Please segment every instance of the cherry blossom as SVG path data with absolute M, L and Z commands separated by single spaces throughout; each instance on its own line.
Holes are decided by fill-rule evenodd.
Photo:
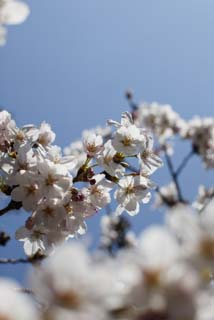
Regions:
M 4 45 L 6 41 L 5 39 L 6 35 L 5 28 L 1 26 L 4 25 L 14 25 L 19 24 L 24 22 L 28 16 L 30 12 L 28 5 L 21 1 L 17 0 L 0 0 L 0 28 L 1 32 L 0 41 L 0 45 Z

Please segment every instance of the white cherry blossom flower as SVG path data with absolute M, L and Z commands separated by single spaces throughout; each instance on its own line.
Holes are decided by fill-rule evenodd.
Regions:
M 84 164 L 87 158 L 87 154 L 85 153 L 82 141 L 78 140 L 76 141 L 71 143 L 69 147 L 64 148 L 64 154 L 67 156 L 72 156 L 73 158 L 73 160 L 72 165 L 73 163 L 72 169 L 72 173 L 75 175 L 80 167 Z
M 97 208 L 98 209 L 100 209 L 104 207 L 109 203 L 110 203 L 111 199 L 109 192 L 110 192 L 113 186 L 113 184 L 104 179 L 106 175 L 102 174 L 98 174 L 93 177 L 93 180 L 94 178 L 96 182 L 87 189 L 85 189 L 93 206 Z
M 21 1 L 17 0 L 0 0 L 0 46 L 4 45 L 6 42 L 6 36 L 7 32 L 5 28 L 4 29 L 4 25 L 14 25 L 22 23 L 26 20 L 30 12 L 28 5 Z
M 42 191 L 45 196 L 45 197 L 56 198 L 62 198 L 64 194 L 72 184 L 72 180 L 69 176 L 65 176 L 69 173 L 68 172 L 66 167 L 60 164 L 55 164 L 50 161 L 46 159 L 38 163 L 38 171 L 42 178 L 40 186 Z
M 4 27 L 0 25 L 0 46 L 4 46 L 6 43 L 7 29 Z
M 112 144 L 116 151 L 122 153 L 127 156 L 130 156 L 138 154 L 140 148 L 141 148 L 145 141 L 140 129 L 134 125 L 133 120 L 131 116 L 132 115 L 127 112 L 122 114 L 121 124 L 112 120 L 109 120 L 108 123 L 115 126 L 117 129 L 113 137 Z
M 213 168 L 214 164 L 214 160 L 213 156 L 214 152 L 214 118 L 206 118 L 194 117 L 193 119 L 188 122 L 181 132 L 181 136 L 186 139 L 190 139 L 192 141 L 192 145 L 195 152 L 199 154 L 201 156 L 204 163 L 207 168 Z
M 186 206 L 181 205 L 170 211 L 172 212 L 166 217 L 170 227 L 176 235 L 180 240 L 182 245 L 183 258 L 190 262 L 194 268 L 206 272 L 213 271 L 214 257 L 214 221 L 213 210 L 214 202 L 212 201 L 204 210 L 200 215 L 196 215 L 191 209 Z
M 39 320 L 39 315 L 33 302 L 27 295 L 20 292 L 21 290 L 19 284 L 11 280 L 1 278 L 0 281 L 0 319 L 5 320 Z
M 109 140 L 104 144 L 104 148 L 98 156 L 97 159 L 98 164 L 102 167 L 103 167 L 106 172 L 111 176 L 121 177 L 123 174 L 125 170 L 125 169 L 121 164 L 114 161 L 114 158 L 117 152 L 116 151 L 113 147 L 112 144 L 111 140 Z
M 156 208 L 166 204 L 169 206 L 173 206 L 177 204 L 178 204 L 179 201 L 177 189 L 173 181 L 171 183 L 167 185 L 162 187 L 159 189 L 159 193 L 157 193 L 155 201 L 155 206 Z
M 44 122 L 41 123 L 38 133 L 38 142 L 45 147 L 49 145 L 54 142 L 56 134 L 55 136 L 55 134 L 51 129 L 50 125 L 48 123 Z
M 45 254 L 50 248 L 47 242 L 47 230 L 42 226 L 34 226 L 33 228 L 29 229 L 25 227 L 23 227 L 19 228 L 16 232 L 16 239 L 24 242 L 24 250 L 26 255 L 32 257 L 30 256 L 34 256 L 37 253 Z
M 60 315 L 68 319 L 89 319 L 85 316 L 88 314 L 90 320 L 90 313 L 94 310 L 93 314 L 101 314 L 106 311 L 103 307 L 103 301 L 104 293 L 106 289 L 105 285 L 100 286 L 100 281 L 104 280 L 100 273 L 99 269 L 94 267 L 90 257 L 86 252 L 84 248 L 80 245 L 74 244 L 69 246 L 65 246 L 56 252 L 51 258 L 47 259 L 45 264 L 40 268 L 37 271 L 32 278 L 33 288 L 35 292 L 46 304 L 46 311 L 45 313 L 52 316 L 54 320 L 58 320 Z M 56 310 L 56 318 L 54 313 Z
M 43 196 L 43 195 L 40 188 L 39 187 L 39 177 L 34 174 L 33 174 L 26 172 L 19 172 L 16 177 L 16 181 L 19 185 L 13 189 L 11 195 L 12 199 L 17 202 L 21 201 L 22 203 L 23 208 L 27 211 L 35 210 L 37 208 L 39 201 Z
M 0 3 L 0 23 L 9 25 L 12 24 L 19 24 L 25 21 L 28 16 L 30 12 L 28 5 L 21 1 L 13 0 L 1 0 Z
M 181 119 L 179 115 L 174 111 L 170 105 L 161 105 L 155 102 L 150 104 L 144 103 L 140 105 L 136 112 L 136 123 L 140 126 L 144 126 L 152 131 L 157 137 L 161 144 L 167 139 L 178 133 L 184 127 L 185 123 L 183 119 Z
M 84 150 L 87 154 L 87 155 L 91 157 L 95 157 L 99 154 L 103 147 L 103 141 L 102 136 L 98 135 L 96 135 L 92 133 L 93 134 L 89 134 L 83 141 L 83 144 Z
M 145 142 L 144 146 L 138 155 L 139 162 L 140 166 L 140 170 L 142 175 L 150 175 L 163 165 L 163 163 L 159 156 L 154 153 L 153 148 L 153 138 L 149 135 L 147 134 L 145 137 Z
M 200 185 L 198 191 L 198 195 L 196 200 L 194 201 L 193 206 L 196 209 L 200 211 L 202 211 L 206 206 L 214 197 L 214 188 L 212 187 L 208 188 L 204 187 L 206 186 Z
M 148 203 L 151 197 L 151 193 L 149 191 L 154 185 L 152 184 L 150 180 L 144 177 L 140 176 L 126 176 L 119 181 L 118 185 L 119 187 L 115 192 L 114 196 L 117 201 L 119 204 L 116 210 L 116 214 L 120 214 L 124 211 L 128 212 L 130 216 L 131 215 L 135 215 L 139 213 L 140 207 L 139 202 Z
M 63 205 L 61 200 L 57 199 L 53 198 L 55 199 L 47 199 L 40 203 L 37 207 L 35 212 L 33 212 L 33 220 L 34 224 L 39 225 L 44 225 L 47 229 L 52 230 L 56 228 L 62 221 L 66 219 L 67 212 Z
M 11 115 L 5 110 L 1 110 L 3 111 L 0 111 L 0 145 L 4 145 L 5 141 L 9 142 L 8 141 L 10 138 L 12 134 L 14 127 L 16 126 L 14 120 L 11 119 Z

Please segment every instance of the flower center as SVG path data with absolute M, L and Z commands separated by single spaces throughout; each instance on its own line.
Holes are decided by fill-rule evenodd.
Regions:
M 202 240 L 200 244 L 200 251 L 201 253 L 204 257 L 209 259 L 210 258 L 214 259 L 214 239 L 206 238 Z
M 50 186 L 56 183 L 57 181 L 57 179 L 53 177 L 53 176 L 49 174 L 46 180 L 47 181 L 45 181 L 47 186 Z
M 128 136 L 125 136 L 123 140 L 120 142 L 122 142 L 124 146 L 131 146 L 132 142 L 132 138 Z
M 78 308 L 80 305 L 80 299 L 76 292 L 73 290 L 70 290 L 62 292 L 57 292 L 56 295 L 56 300 L 58 304 L 65 308 L 72 309 L 78 309 Z

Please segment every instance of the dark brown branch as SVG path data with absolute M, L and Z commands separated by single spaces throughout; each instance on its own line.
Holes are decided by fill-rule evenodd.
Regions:
M 9 212 L 10 211 L 15 210 L 19 210 L 22 206 L 22 202 L 18 202 L 11 200 L 9 204 L 4 208 L 0 210 L 0 216 L 1 216 Z
M 181 202 L 185 202 L 182 195 L 179 183 L 178 184 L 177 174 L 174 169 L 173 164 L 171 160 L 171 157 L 168 155 L 167 150 L 164 150 L 165 154 L 165 157 L 168 168 L 171 176 L 175 185 L 177 192 L 179 201 Z
M 8 242 L 10 240 L 10 236 L 5 232 L 4 231 L 0 231 L 0 246 L 5 246 Z
M 186 156 L 181 163 L 177 169 L 175 173 L 176 177 L 180 176 L 179 175 L 185 167 L 186 166 L 188 162 L 195 153 L 194 150 L 191 150 Z
M 34 295 L 34 293 L 31 289 L 25 288 L 18 288 L 17 291 L 25 294 Z
M 0 264 L 13 264 L 13 265 L 17 264 L 21 264 L 36 263 L 41 261 L 46 258 L 46 256 L 42 254 L 38 251 L 34 256 L 26 258 L 0 258 Z
M 0 264 L 21 264 L 32 263 L 32 261 L 27 258 L 21 258 L 17 259 L 9 258 L 0 258 Z

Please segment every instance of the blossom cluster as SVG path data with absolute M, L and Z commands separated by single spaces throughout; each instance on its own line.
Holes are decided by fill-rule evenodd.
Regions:
M 141 202 L 146 203 L 150 200 L 151 194 L 150 190 L 155 186 L 149 176 L 162 165 L 162 161 L 153 151 L 153 141 L 151 135 L 144 129 L 135 125 L 130 112 L 123 113 L 121 123 L 111 120 L 107 123 L 116 128 L 111 133 L 108 128 L 98 134 L 96 130 L 85 133 L 82 140 L 70 155 L 63 156 L 59 147 L 54 144 L 55 134 L 47 123 L 43 122 L 38 128 L 33 125 L 28 125 L 18 128 L 15 122 L 7 111 L 0 111 L 0 160 L 2 181 L 1 190 L 12 198 L 8 208 L 14 209 L 22 207 L 26 211 L 31 213 L 24 226 L 17 230 L 16 238 L 24 242 L 25 253 L 30 256 L 40 253 L 46 255 L 57 243 L 85 232 L 86 228 L 85 220 L 106 206 L 111 202 L 112 191 L 117 204 L 116 216 L 125 211 L 132 216 L 139 212 Z M 133 172 L 129 164 L 128 159 L 136 161 L 138 170 Z
M 194 118 L 188 121 L 181 118 L 179 114 L 174 111 L 170 105 L 162 105 L 154 102 L 150 104 L 148 103 L 143 103 L 136 106 L 133 111 L 133 115 L 135 120 L 135 123 L 146 128 L 152 132 L 156 137 L 161 147 L 162 146 L 167 147 L 167 143 L 176 135 L 182 139 L 186 139 L 191 141 L 192 147 L 192 151 L 196 154 L 200 155 L 204 164 L 206 168 L 214 168 L 214 118 L 210 117 L 205 118 L 201 118 L 198 116 L 192 117 Z M 170 144 L 170 150 L 172 147 Z
M 14 25 L 19 24 L 25 21 L 28 16 L 30 11 L 28 5 L 21 1 L 17 0 L 0 0 L 0 46 L 4 45 L 6 42 L 7 28 L 6 30 L 5 25 Z
M 100 252 L 89 254 L 83 245 L 74 242 L 59 249 L 40 266 L 35 268 L 31 277 L 31 286 L 37 301 L 41 306 L 37 315 L 37 319 L 44 320 L 74 319 L 87 320 L 97 319 L 104 320 L 145 320 L 149 319 L 160 320 L 209 320 L 213 319 L 214 309 L 214 289 L 210 280 L 213 276 L 214 254 L 214 221 L 213 216 L 214 204 L 212 200 L 200 215 L 185 204 L 177 206 L 166 215 L 166 221 L 164 225 L 154 225 L 143 231 L 132 247 L 120 251 L 116 256 L 112 257 Z M 0 315 L 5 316 L 9 320 L 18 320 L 19 317 L 10 316 L 11 309 L 7 303 L 3 308 L 0 303 Z M 24 312 L 28 314 L 28 308 Z M 25 306 L 23 302 L 23 311 Z

